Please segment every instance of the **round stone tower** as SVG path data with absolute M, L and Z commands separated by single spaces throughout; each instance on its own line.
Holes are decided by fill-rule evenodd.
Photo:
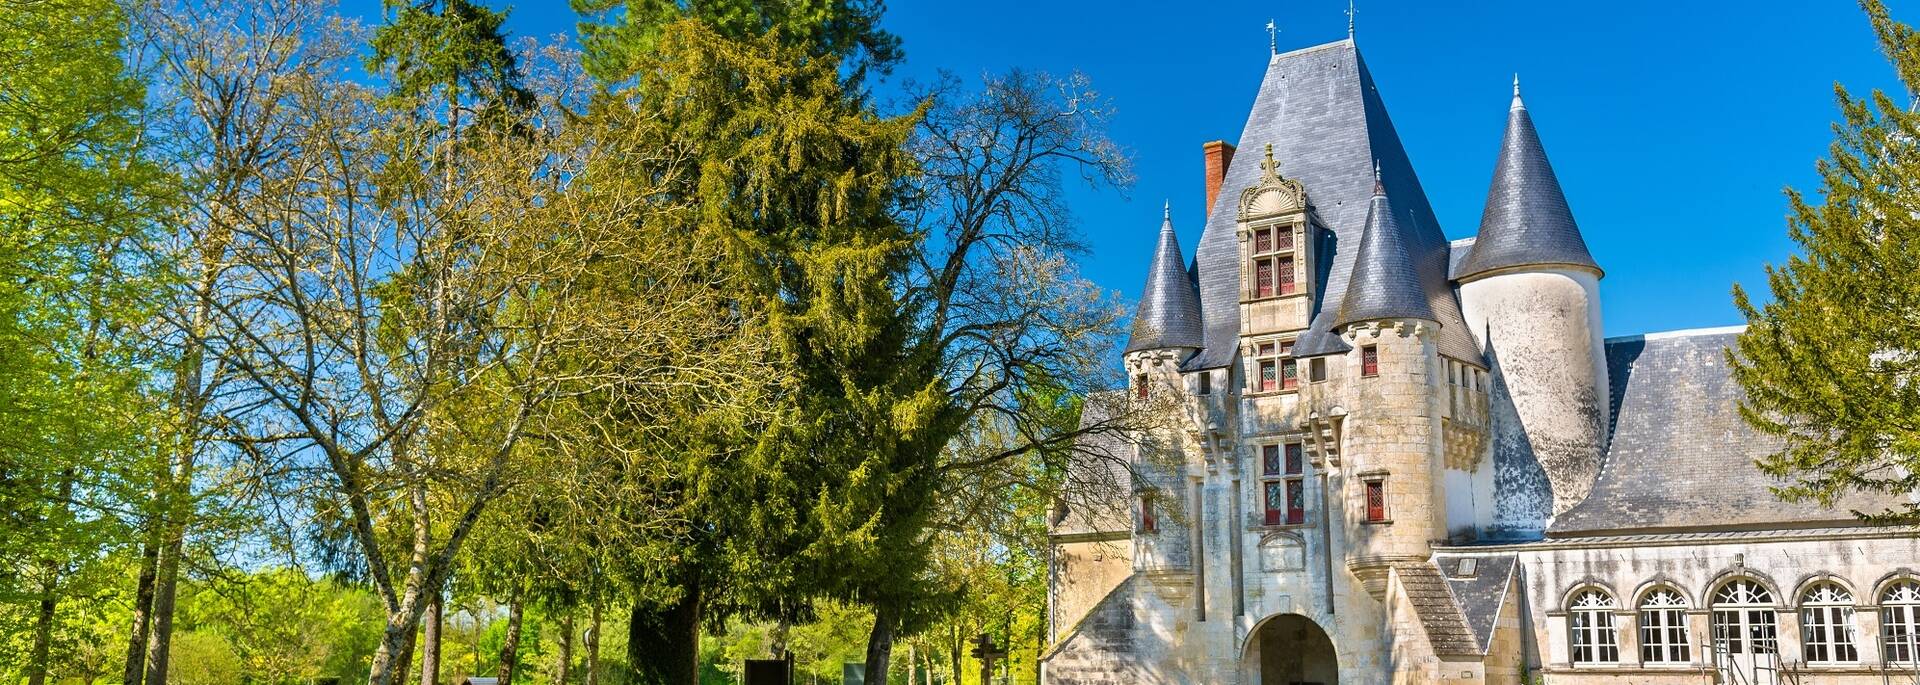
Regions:
M 1382 597 L 1391 565 L 1428 559 L 1431 542 L 1445 538 L 1445 503 L 1439 474 L 1440 442 L 1438 384 L 1444 384 L 1436 342 L 1440 326 L 1376 170 L 1376 182 L 1354 267 L 1334 324 L 1352 349 L 1346 353 L 1352 412 L 1346 419 L 1347 433 L 1341 486 L 1345 500 L 1357 504 L 1346 508 L 1346 539 L 1353 541 L 1346 562 L 1370 593 Z
M 1199 296 L 1189 275 L 1170 217 L 1170 206 L 1165 212 L 1149 274 L 1134 319 L 1124 358 L 1132 401 L 1168 404 L 1185 401 L 1187 392 L 1180 367 L 1203 346 Z M 1201 560 L 1195 558 L 1191 501 L 1193 497 L 1185 437 L 1178 431 L 1166 431 L 1162 434 L 1143 436 L 1134 463 L 1144 482 L 1135 484 L 1135 567 L 1168 592 L 1183 599 L 1191 590 L 1192 573 Z
M 1599 282 L 1603 272 L 1589 253 L 1522 99 L 1517 77 L 1507 127 L 1476 240 L 1455 270 L 1464 318 L 1481 345 L 1491 369 L 1492 443 L 1496 489 L 1491 533 L 1496 536 L 1530 536 L 1543 531 L 1551 518 L 1583 500 L 1592 488 L 1605 451 L 1609 393 L 1600 317 Z

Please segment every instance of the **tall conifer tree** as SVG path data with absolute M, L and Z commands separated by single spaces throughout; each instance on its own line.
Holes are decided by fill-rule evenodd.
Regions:
M 1760 461 L 1760 469 L 1789 483 L 1775 490 L 1784 499 L 1834 506 L 1851 492 L 1907 495 L 1920 489 L 1920 127 L 1912 101 L 1920 82 L 1920 39 L 1910 25 L 1893 20 L 1880 0 L 1860 2 L 1907 93 L 1892 95 L 1876 90 L 1862 99 L 1835 85 L 1842 116 L 1829 157 L 1817 163 L 1823 183 L 1816 199 L 1788 189 L 1791 210 L 1789 232 L 1803 253 L 1767 270 L 1772 302 L 1757 303 L 1737 285 L 1733 297 L 1750 324 L 1729 356 L 1736 379 L 1747 391 L 1742 416 L 1759 430 L 1782 441 L 1779 451 Z M 1857 511 L 1871 521 L 1920 524 L 1920 510 L 1908 505 L 1904 511 Z

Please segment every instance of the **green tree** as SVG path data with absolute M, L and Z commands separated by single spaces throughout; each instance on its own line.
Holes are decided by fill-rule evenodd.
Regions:
M 103 0 L 14 0 L 0 3 L 0 673 L 16 674 L 37 685 L 55 673 L 56 655 L 72 647 L 72 612 L 100 610 L 89 598 L 100 595 L 112 578 L 105 556 L 125 545 L 145 505 L 134 483 L 151 434 L 143 424 L 146 356 L 134 331 L 146 323 L 156 282 L 147 250 L 152 235 L 146 218 L 161 179 L 142 158 L 142 89 L 122 57 L 128 26 L 120 5 Z
M 696 19 L 724 38 L 736 40 L 769 37 L 812 58 L 833 58 L 854 69 L 853 76 L 872 68 L 885 72 L 902 59 L 899 38 L 879 27 L 884 10 L 884 0 L 570 0 L 573 8 L 587 20 L 579 24 L 588 72 L 606 82 L 627 80 L 649 62 L 649 54 L 660 49 L 669 25 L 681 19 Z
M 1899 99 L 1877 90 L 1860 99 L 1836 83 L 1835 92 L 1842 115 L 1829 156 L 1817 164 L 1823 183 L 1817 201 L 1789 188 L 1790 233 L 1802 253 L 1766 270 L 1772 301 L 1758 305 L 1736 284 L 1733 298 L 1750 325 L 1728 356 L 1736 379 L 1747 392 L 1741 415 L 1758 430 L 1781 441 L 1779 451 L 1759 461 L 1762 471 L 1791 482 L 1775 491 L 1787 501 L 1812 501 L 1831 507 L 1854 491 L 1905 496 L 1920 489 L 1920 279 L 1914 278 L 1920 262 L 1920 115 L 1908 103 L 1920 82 L 1920 38 L 1910 26 L 1892 19 L 1880 0 L 1860 2 L 1884 51 L 1907 90 Z M 1901 510 L 1855 512 L 1881 523 L 1920 523 L 1920 510 L 1909 503 Z

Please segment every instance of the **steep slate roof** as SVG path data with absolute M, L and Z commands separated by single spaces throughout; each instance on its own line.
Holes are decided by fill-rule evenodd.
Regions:
M 1334 323 L 1336 329 L 1356 322 L 1402 318 L 1436 320 L 1427 294 L 1406 247 L 1383 184 L 1377 179 L 1349 285 L 1346 289 L 1339 314 Z
M 1513 99 L 1499 157 L 1487 197 L 1476 242 L 1454 276 L 1463 280 L 1497 269 L 1534 265 L 1567 265 L 1601 271 L 1587 249 L 1520 94 L 1516 76 Z
M 1202 344 L 1202 323 L 1198 294 L 1190 277 L 1171 220 L 1169 207 L 1165 212 L 1150 270 L 1135 316 L 1126 352 L 1167 348 L 1200 348 Z
M 1693 530 L 1820 527 L 1858 525 L 1850 510 L 1877 512 L 1898 504 L 1898 499 L 1869 495 L 1853 496 L 1829 510 L 1814 503 L 1789 504 L 1776 499 L 1767 488 L 1782 484 L 1761 473 L 1753 462 L 1777 449 L 1777 440 L 1753 431 L 1737 413 L 1743 395 L 1726 364 L 1724 354 L 1741 329 L 1731 328 L 1614 338 L 1605 343 L 1611 389 L 1612 439 L 1597 481 L 1588 498 L 1557 517 L 1547 531 L 1550 538 Z
M 1433 562 L 1446 583 L 1480 651 L 1484 653 L 1492 639 L 1492 635 L 1514 571 L 1517 557 L 1511 554 L 1435 557 Z M 1473 575 L 1459 574 L 1460 562 L 1467 559 L 1476 560 Z
M 1349 348 L 1332 329 L 1355 263 L 1377 163 L 1381 165 L 1404 241 L 1438 322 L 1440 353 L 1478 363 L 1482 358 L 1464 322 L 1447 279 L 1448 245 L 1367 69 L 1350 39 L 1277 55 L 1271 60 L 1236 147 L 1253 151 L 1272 143 L 1280 174 L 1303 182 L 1316 219 L 1334 235 L 1315 242 L 1323 260 L 1331 253 L 1331 267 L 1317 289 L 1312 325 L 1298 340 L 1293 352 L 1300 357 L 1337 353 Z M 1204 325 L 1204 349 L 1186 364 L 1187 370 L 1224 367 L 1234 359 L 1239 335 L 1239 248 L 1236 235 L 1240 191 L 1258 182 L 1258 164 L 1230 164 L 1195 254 Z
M 1425 562 L 1400 562 L 1393 565 L 1401 586 L 1425 631 L 1433 651 L 1439 655 L 1478 655 L 1480 648 L 1447 583 L 1432 564 Z

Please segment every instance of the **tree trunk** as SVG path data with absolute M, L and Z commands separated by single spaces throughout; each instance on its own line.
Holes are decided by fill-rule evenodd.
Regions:
M 418 638 L 417 630 L 410 629 L 406 634 L 404 643 L 399 657 L 394 665 L 390 682 L 397 683 L 407 683 Z
M 158 552 L 158 521 L 148 523 L 153 532 L 143 546 L 141 570 L 138 578 L 126 659 L 123 674 L 123 685 L 140 685 L 144 682 L 145 660 L 151 617 Z
M 369 671 L 369 685 L 392 685 L 401 682 L 397 677 L 402 670 L 397 661 L 405 656 L 417 623 L 405 616 L 410 599 L 403 601 L 401 611 L 387 615 L 381 641 L 372 658 Z
M 444 612 L 444 605 L 439 593 L 435 593 L 423 619 L 420 685 L 438 685 L 442 638 L 441 634 Z
M 956 624 L 950 625 L 949 648 L 950 670 L 950 685 L 963 685 L 962 668 L 962 639 L 960 635 L 960 627 Z
M 599 685 L 600 635 L 602 628 L 602 602 L 597 598 L 592 603 L 590 614 L 590 626 L 586 638 L 586 669 L 584 685 Z
M 906 681 L 907 685 L 918 685 L 919 666 L 917 646 L 914 641 L 908 641 L 907 668 Z
M 567 685 L 571 663 L 574 637 L 574 607 L 569 606 L 562 610 L 560 618 L 560 637 L 558 647 L 558 661 L 553 681 L 557 685 Z
M 499 657 L 499 667 L 498 672 L 500 685 L 512 685 L 518 665 L 518 648 L 523 622 L 524 604 L 523 591 L 516 587 L 509 601 L 509 613 L 508 622 Z
M 172 525 L 168 523 L 168 535 L 157 561 L 152 613 L 152 626 L 146 656 L 147 665 L 146 682 L 153 685 L 163 685 L 167 683 L 173 617 L 176 603 L 179 557 L 182 551 L 182 540 L 171 535 Z
M 698 685 L 698 658 L 699 622 L 701 615 L 701 585 L 696 581 L 689 581 L 682 596 L 674 605 L 658 609 L 642 602 L 634 606 L 629 619 L 628 661 L 634 673 L 636 685 Z
M 866 685 L 887 685 L 888 668 L 896 631 L 903 608 L 898 602 L 883 600 L 875 603 L 875 622 L 867 645 L 864 681 Z
M 57 583 L 54 576 L 49 576 L 43 584 L 43 594 L 39 603 L 28 673 L 28 685 L 45 685 L 50 665 L 50 653 L 53 625 L 56 617 L 57 601 Z

